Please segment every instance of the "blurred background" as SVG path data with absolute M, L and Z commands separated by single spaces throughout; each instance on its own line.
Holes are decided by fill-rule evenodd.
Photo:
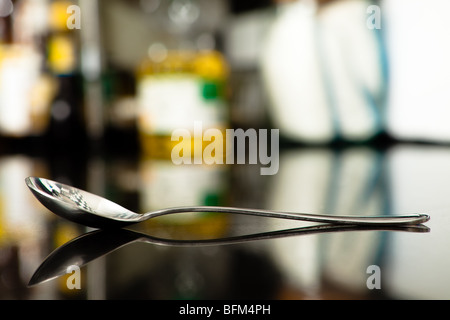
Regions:
M 365 288 L 365 266 L 387 260 L 392 285 L 382 293 L 382 297 L 448 298 L 448 276 L 428 280 L 429 291 L 423 290 L 424 282 L 405 289 L 400 266 L 409 264 L 438 275 L 449 269 L 450 261 L 424 249 L 429 259 L 413 255 L 395 255 L 390 248 L 409 253 L 409 242 L 370 233 L 336 239 L 328 236 L 244 246 L 237 249 L 195 250 L 188 254 L 173 250 L 138 247 L 89 266 L 86 277 L 91 279 L 79 293 L 66 290 L 64 281 L 26 289 L 29 277 L 49 252 L 87 229 L 59 220 L 40 206 L 25 187 L 24 178 L 31 175 L 43 176 L 103 195 L 130 209 L 141 212 L 162 207 L 185 205 L 225 205 L 323 213 L 354 214 L 394 213 L 430 209 L 436 210 L 437 222 L 445 221 L 446 192 L 435 192 L 430 185 L 445 191 L 449 173 L 450 111 L 450 39 L 449 2 L 445 0 L 394 0 L 380 1 L 350 0 L 72 0 L 0 0 L 0 299 L 145 297 L 158 298 L 357 298 L 378 297 Z M 202 121 L 203 128 L 280 129 L 280 172 L 274 176 L 260 176 L 258 165 L 175 166 L 170 159 L 172 130 L 180 128 L 191 130 L 195 121 Z M 251 225 L 272 229 L 281 225 L 239 217 L 186 215 L 149 223 L 142 227 L 148 232 L 186 238 L 214 237 L 253 231 Z M 429 239 L 432 244 L 449 242 L 444 231 Z M 131 272 L 123 264 L 123 259 L 135 259 L 136 265 Z M 174 265 L 168 277 L 157 278 L 167 265 Z M 241 277 L 230 277 L 230 272 L 243 269 Z M 157 265 L 150 256 L 164 261 Z M 364 271 L 356 279 L 354 270 Z M 286 248 L 298 250 L 291 256 Z M 356 249 L 348 243 L 360 243 Z

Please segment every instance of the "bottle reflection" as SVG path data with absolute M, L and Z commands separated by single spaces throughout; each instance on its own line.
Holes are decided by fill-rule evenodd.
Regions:
M 37 262 L 42 258 L 43 250 L 42 244 L 46 241 L 46 224 L 49 217 L 42 209 L 37 207 L 34 201 L 24 189 L 20 181 L 30 174 L 46 174 L 46 166 L 38 160 L 19 155 L 1 155 L 0 160 L 0 276 L 5 281 L 1 281 L 0 299 L 22 299 L 27 298 L 29 293 L 22 288 Z
M 224 165 L 182 165 L 178 166 L 167 160 L 144 158 L 140 164 L 140 175 L 142 184 L 140 188 L 140 211 L 145 212 L 163 208 L 193 205 L 203 205 L 207 206 L 222 205 L 227 202 L 229 168 Z M 205 213 L 183 213 L 159 218 L 145 222 L 146 226 L 150 228 L 154 226 L 175 227 L 180 224 L 186 230 L 186 224 L 191 226 L 190 232 L 195 235 L 214 236 L 219 236 L 226 233 L 229 219 L 226 215 L 221 215 Z
M 429 225 L 433 228 L 433 236 L 420 241 L 412 238 L 392 238 L 386 261 L 387 268 L 386 283 L 395 295 L 416 299 L 450 299 L 450 280 L 447 275 L 450 267 L 450 260 L 446 252 L 450 244 L 447 227 L 438 230 L 432 226 L 449 226 L 449 202 L 448 194 L 450 178 L 450 150 L 448 146 L 412 145 L 400 145 L 390 151 L 387 155 L 390 173 L 391 197 L 396 200 L 392 204 L 394 210 L 406 212 L 416 207 L 428 207 L 433 218 Z M 406 248 L 414 248 L 414 250 L 406 250 Z M 416 276 L 419 271 L 421 276 Z
M 364 147 L 352 147 L 337 151 L 326 149 L 313 149 L 287 150 L 281 154 L 280 173 L 274 177 L 269 202 L 271 207 L 280 210 L 293 210 L 308 212 L 317 212 L 346 215 L 376 215 L 389 214 L 384 180 L 382 155 L 375 150 Z M 329 235 L 325 238 L 305 238 L 285 239 L 271 243 L 269 247 L 270 253 L 293 285 L 301 289 L 311 298 L 315 299 L 326 293 L 325 286 L 330 285 L 346 290 L 357 296 L 367 294 L 365 269 L 368 265 L 380 263 L 377 258 L 385 252 L 385 233 L 360 232 L 362 233 L 338 233 Z M 303 261 L 299 266 L 293 261 Z

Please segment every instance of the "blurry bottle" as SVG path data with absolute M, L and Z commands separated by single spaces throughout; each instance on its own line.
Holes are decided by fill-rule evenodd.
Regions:
M 450 96 L 448 90 L 450 83 L 450 39 L 449 35 L 450 21 L 448 14 L 450 7 L 450 1 L 419 1 L 409 2 L 402 0 L 380 1 L 383 31 L 386 25 L 386 44 L 387 58 L 389 62 L 389 91 L 386 108 L 386 131 L 395 139 L 403 141 L 417 141 L 429 143 L 439 143 L 448 144 L 450 140 L 450 128 L 448 124 L 450 117 Z M 413 23 L 407 17 L 414 17 Z
M 223 56 L 215 47 L 215 40 L 212 28 L 204 28 L 205 10 L 209 2 L 190 0 L 174 0 L 161 3 L 156 13 L 157 17 L 154 30 L 159 32 L 157 39 L 150 45 L 147 57 L 138 68 L 137 77 L 137 92 L 139 107 L 137 124 L 142 148 L 144 154 L 160 158 L 170 158 L 172 148 L 180 142 L 170 140 L 174 129 L 188 129 L 191 133 L 191 141 L 187 141 L 186 148 L 191 148 L 194 144 L 193 126 L 196 121 L 201 121 L 203 130 L 210 128 L 216 128 L 224 132 L 228 123 L 228 108 L 226 102 L 226 87 L 228 71 L 228 66 Z
M 349 0 L 335 1 L 303 0 L 305 1 L 277 1 L 279 10 L 267 37 L 261 60 L 261 70 L 270 102 L 270 111 L 274 125 L 279 128 L 285 138 L 297 142 L 313 144 L 324 144 L 336 141 L 346 141 L 360 143 L 370 141 L 378 137 L 382 131 L 383 110 L 386 91 L 386 64 L 383 47 L 379 30 L 369 28 L 366 21 L 371 16 L 365 13 L 373 1 L 353 1 Z
M 50 127 L 48 132 L 50 141 L 54 147 L 62 147 L 66 151 L 70 152 L 71 150 L 80 148 L 86 137 L 83 110 L 82 82 L 79 70 L 79 36 L 77 30 L 69 29 L 67 23 L 69 17 L 68 8 L 72 3 L 68 1 L 63 1 L 55 0 L 50 3 L 49 14 L 49 23 L 50 31 L 47 40 L 47 65 L 48 69 L 54 77 L 58 85 L 57 92 L 51 106 L 51 120 Z
M 48 125 L 50 104 L 55 88 L 54 83 L 44 69 L 44 52 L 41 46 L 43 37 L 46 31 L 47 26 L 41 17 L 41 11 L 46 9 L 46 3 L 42 0 L 34 1 L 4 1 L 0 10 L 0 65 L 0 127 L 1 147 L 7 147 L 13 144 L 8 144 L 7 140 L 14 143 L 25 140 L 30 137 L 42 136 Z

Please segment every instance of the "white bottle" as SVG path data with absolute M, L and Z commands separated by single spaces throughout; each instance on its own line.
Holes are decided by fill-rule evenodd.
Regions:
M 382 2 L 382 17 L 387 30 L 388 56 L 390 64 L 390 91 L 387 109 L 388 113 L 387 126 L 389 133 L 397 139 L 406 140 L 416 140 L 428 142 L 450 142 L 450 21 L 448 17 L 450 10 L 450 2 L 446 0 L 390 0 Z
M 262 70 L 271 104 L 272 117 L 275 125 L 279 127 L 281 135 L 303 142 L 325 143 L 337 138 L 354 141 L 364 141 L 372 138 L 381 130 L 383 94 L 384 90 L 382 46 L 377 37 L 376 31 L 367 26 L 367 8 L 371 5 L 371 1 L 348 0 L 338 1 L 324 6 L 318 9 L 315 1 L 307 1 L 303 0 L 283 5 L 268 37 L 262 60 Z

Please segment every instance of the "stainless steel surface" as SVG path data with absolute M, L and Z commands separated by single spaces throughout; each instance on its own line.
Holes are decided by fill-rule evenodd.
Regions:
M 429 216 L 425 214 L 416 214 L 397 216 L 345 216 L 310 214 L 240 208 L 213 206 L 191 206 L 170 208 L 152 211 L 142 214 L 135 213 L 109 200 L 77 188 L 43 178 L 27 177 L 25 181 L 27 185 L 39 201 L 51 211 L 60 216 L 74 222 L 87 226 L 97 228 L 123 227 L 157 217 L 172 214 L 191 212 L 210 212 L 251 215 L 285 219 L 299 220 L 311 222 L 359 225 L 415 225 L 429 221 Z

